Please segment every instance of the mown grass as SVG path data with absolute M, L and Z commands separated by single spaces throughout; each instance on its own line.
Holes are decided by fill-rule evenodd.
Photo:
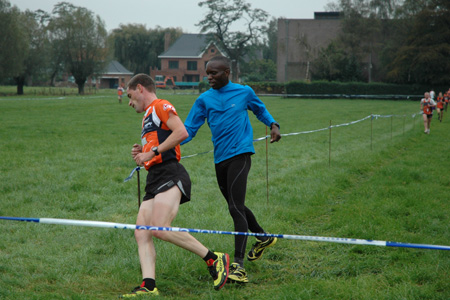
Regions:
M 256 141 L 247 195 L 247 203 L 267 231 L 275 233 L 343 237 L 429 244 L 450 245 L 450 218 L 448 204 L 450 187 L 449 164 L 450 137 L 449 118 L 442 123 L 432 120 L 431 135 L 424 135 L 420 115 L 414 119 L 410 116 L 418 111 L 418 103 L 402 101 L 330 100 L 306 100 L 265 97 L 264 101 L 282 127 L 282 134 L 325 128 L 331 124 L 340 124 L 361 119 L 371 114 L 408 116 L 368 120 L 352 125 L 331 129 L 331 162 L 330 161 L 330 131 L 283 137 L 279 143 L 269 145 L 269 198 L 266 192 L 266 143 Z M 47 217 L 134 223 L 137 211 L 136 179 L 122 183 L 134 166 L 129 154 L 131 145 L 139 141 L 141 117 L 124 104 L 119 105 L 113 90 L 100 95 L 60 97 L 43 96 L 33 101 L 28 96 L 1 98 L 0 157 L 0 216 Z M 450 299 L 450 260 L 448 251 L 438 251 L 281 240 L 259 262 L 245 262 L 251 283 L 244 287 L 229 285 L 219 292 L 213 291 L 211 280 L 203 262 L 194 255 L 165 242 L 157 241 L 157 284 L 163 299 Z M 0 299 L 113 299 L 137 285 L 141 279 L 137 250 L 132 231 L 22 223 L 0 221 Z M 212 153 L 182 160 L 193 181 L 193 201 L 181 207 L 173 226 L 225 230 L 233 230 L 232 222 L 215 180 Z M 205 124 L 194 140 L 182 147 L 182 154 L 187 155 L 211 150 L 210 132 Z M 208 248 L 233 253 L 233 236 L 195 234 Z M 196 96 L 167 93 L 163 96 L 173 103 L 183 120 L 186 116 Z M 251 115 L 256 138 L 266 135 L 266 128 Z

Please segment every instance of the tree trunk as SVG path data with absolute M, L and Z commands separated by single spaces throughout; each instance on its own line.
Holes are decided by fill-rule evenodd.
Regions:
M 50 79 L 50 86 L 55 87 L 55 81 L 57 73 L 57 71 L 55 71 L 51 74 Z
M 24 93 L 25 76 L 21 75 L 22 76 L 15 77 L 14 79 L 17 85 L 17 94 L 19 95 L 23 95 Z
M 83 95 L 84 95 L 84 83 L 80 83 L 76 84 L 78 85 L 78 94 Z
M 83 95 L 84 93 L 84 86 L 86 81 L 86 77 L 75 77 L 75 83 L 77 84 L 78 88 L 78 94 Z
M 237 83 L 239 79 L 238 72 L 239 74 L 238 64 L 237 60 L 231 60 L 231 65 L 232 77 L 231 81 Z

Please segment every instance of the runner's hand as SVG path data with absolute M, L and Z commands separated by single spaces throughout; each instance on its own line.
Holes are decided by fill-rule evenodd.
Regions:
M 139 166 L 143 166 L 146 161 L 150 161 L 155 155 L 153 151 L 149 151 L 151 152 L 141 153 L 139 153 L 134 156 L 134 159 L 137 165 Z
M 272 143 L 274 142 L 278 142 L 281 138 L 281 136 L 279 128 L 276 126 L 272 126 L 271 131 L 271 138 L 270 142 Z
M 137 154 L 142 153 L 142 146 L 138 144 L 134 144 L 131 150 L 131 154 L 133 158 L 134 160 Z

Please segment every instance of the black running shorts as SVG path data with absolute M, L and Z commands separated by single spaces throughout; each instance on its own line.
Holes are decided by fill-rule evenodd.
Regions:
M 189 175 L 183 166 L 176 160 L 170 160 L 153 166 L 148 171 L 146 183 L 144 201 L 147 200 L 152 199 L 158 194 L 166 191 L 176 185 L 180 189 L 182 196 L 180 204 L 190 201 L 191 191 L 191 183 Z

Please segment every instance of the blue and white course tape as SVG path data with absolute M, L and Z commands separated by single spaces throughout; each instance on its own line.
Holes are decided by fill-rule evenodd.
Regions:
M 18 221 L 39 223 L 46 224 L 65 225 L 110 228 L 121 229 L 165 231 L 179 232 L 198 233 L 212 234 L 231 235 L 259 236 L 274 237 L 286 239 L 322 242 L 328 242 L 346 244 L 366 245 L 375 246 L 413 248 L 435 250 L 450 250 L 450 246 L 423 244 L 415 244 L 405 243 L 386 241 L 368 240 L 348 238 L 331 237 L 311 236 L 262 233 L 236 232 L 201 229 L 195 229 L 175 227 L 163 227 L 139 225 L 117 223 L 97 221 L 92 221 L 50 218 L 30 218 L 12 217 L 0 216 L 0 220 Z

